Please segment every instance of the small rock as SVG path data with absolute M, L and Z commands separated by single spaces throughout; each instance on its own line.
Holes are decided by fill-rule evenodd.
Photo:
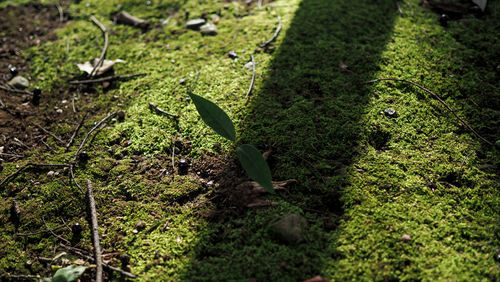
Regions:
M 299 215 L 295 214 L 291 214 L 282 218 L 278 221 L 272 225 L 271 230 L 282 240 L 287 243 L 292 244 L 300 242 L 303 238 L 303 232 L 307 224 L 306 219 Z
M 133 234 L 137 234 L 140 232 L 136 229 L 135 229 L 133 230 L 132 231 Z
M 237 59 L 238 57 L 238 56 L 235 51 L 232 50 L 228 52 L 228 54 L 229 58 L 233 59 Z
M 253 67 L 253 62 L 249 62 L 243 66 L 245 67 L 243 68 L 252 69 Z
M 196 18 L 198 19 L 194 19 L 187 21 L 186 26 L 186 28 L 193 29 L 193 30 L 197 30 L 206 23 L 206 20 L 201 18 Z
M 404 234 L 399 240 L 399 241 L 408 242 L 412 240 L 411 236 L 408 234 Z
M 51 177 L 54 176 L 55 172 L 53 171 L 49 171 L 47 174 L 47 176 Z
M 19 89 L 25 89 L 29 87 L 29 81 L 25 78 L 21 76 L 15 76 L 15 77 L 11 79 L 8 83 L 9 86 Z
M 384 114 L 389 117 L 397 117 L 397 112 L 393 109 L 391 108 L 386 109 L 384 110 Z
M 494 260 L 497 262 L 500 262 L 500 250 L 496 252 L 494 256 Z
M 56 113 L 61 114 L 63 113 L 63 110 L 59 108 L 59 109 L 56 110 Z
M 125 112 L 121 110 L 117 112 L 117 119 L 119 122 L 123 122 L 125 118 Z
M 137 230 L 141 230 L 145 229 L 147 224 L 146 223 L 145 221 L 138 221 L 135 225 L 135 226 Z
M 202 35 L 210 35 L 212 36 L 217 35 L 217 30 L 216 26 L 212 23 L 206 23 L 200 27 L 200 31 Z

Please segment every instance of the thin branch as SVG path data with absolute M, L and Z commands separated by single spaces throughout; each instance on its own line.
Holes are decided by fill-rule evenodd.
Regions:
M 85 136 L 78 149 L 75 153 L 74 156 L 73 160 L 70 162 L 73 163 L 77 160 L 78 154 L 79 154 L 85 145 L 89 136 L 91 135 L 93 131 L 94 131 L 99 127 L 105 122 L 110 119 L 116 116 L 117 112 L 115 111 L 104 118 L 95 125 L 92 129 L 88 131 L 87 135 Z
M 253 70 L 251 82 L 247 93 L 245 97 L 246 100 L 250 95 L 252 91 L 254 84 L 255 80 L 256 70 L 254 57 L 253 55 L 249 55 L 251 56 L 252 64 L 252 70 Z
M 424 91 L 431 95 L 447 108 L 450 112 L 452 112 L 455 117 L 461 122 L 475 135 L 480 139 L 486 143 L 490 145 L 494 145 L 492 143 L 483 137 L 470 126 L 464 119 L 460 118 L 456 112 L 443 100 L 436 94 L 428 89 L 412 81 L 406 80 L 407 79 L 389 78 L 382 78 L 380 79 L 376 79 L 365 82 L 367 84 L 376 82 L 381 81 L 396 81 L 405 82 L 411 84 Z
M 48 229 L 48 233 L 49 231 L 53 236 L 66 243 L 67 244 L 72 244 L 69 241 L 62 237 L 54 233 L 52 229 Z M 42 216 L 43 223 L 44 221 L 45 226 L 47 226 L 47 224 L 43 217 Z
M 56 151 L 48 144 L 43 140 L 45 138 L 43 138 L 39 141 L 43 142 L 41 143 L 46 146 L 52 153 L 56 154 Z
M 68 251 L 73 253 L 81 257 L 93 262 L 96 261 L 92 257 L 85 254 L 78 249 L 64 245 L 65 244 L 59 244 L 59 246 L 67 250 Z M 137 277 L 129 272 L 123 270 L 116 267 L 114 267 L 105 263 L 102 263 L 103 267 L 110 270 L 117 272 L 127 277 L 131 278 L 135 278 Z
M 193 83 L 188 91 L 190 93 L 191 93 L 195 86 L 196 86 L 199 75 L 199 72 L 197 68 L 195 68 L 195 78 L 193 82 Z
M 28 233 L 20 233 L 15 235 L 18 236 L 23 237 L 26 236 L 31 236 L 46 233 L 53 231 L 55 231 L 64 227 L 65 227 L 65 225 L 61 225 L 59 226 L 51 229 L 40 231 Z
M 57 3 L 55 4 L 57 9 L 59 13 L 59 20 L 61 24 L 64 20 L 64 15 L 62 7 L 58 4 Z
M 1 182 L 0 183 L 0 187 L 2 187 L 13 179 L 23 171 L 29 167 L 31 166 L 36 167 L 67 167 L 70 165 L 64 164 L 52 164 L 34 163 L 28 162 L 28 163 L 22 166 L 17 170 L 13 173 L 8 176 Z
M 95 202 L 93 194 L 93 190 L 91 181 L 87 179 L 87 197 L 89 210 L 90 214 L 92 229 L 92 239 L 94 247 L 94 255 L 96 266 L 96 275 L 95 282 L 102 282 L 102 257 L 100 244 L 100 240 L 98 232 L 97 212 L 96 211 Z
M 149 102 L 149 108 L 153 110 L 160 114 L 166 115 L 177 119 L 178 117 L 179 119 L 179 115 L 173 114 L 166 111 L 158 107 L 154 104 L 151 102 Z
M 14 158 L 22 158 L 25 156 L 14 154 L 4 153 L 0 153 L 0 156 L 2 156 Z
M 36 126 L 40 129 L 45 133 L 50 135 L 51 136 L 55 139 L 62 144 L 64 144 L 64 141 L 60 138 L 58 137 L 54 134 L 41 126 L 37 124 Z
M 21 90 L 7 87 L 3 86 L 0 85 L 0 89 L 5 91 L 21 94 L 25 94 L 33 96 L 33 93 L 26 90 Z
M 78 133 L 78 132 L 82 126 L 87 115 L 86 113 L 82 118 L 80 122 L 74 132 L 69 141 L 66 145 L 66 149 L 67 151 L 72 144 L 73 144 L 74 140 Z
M 137 73 L 139 74 L 121 75 L 117 75 L 111 76 L 95 79 L 88 80 L 72 81 L 68 82 L 71 84 L 89 84 L 103 82 L 115 80 L 120 79 L 125 79 L 140 76 L 147 75 L 144 73 Z
M 70 177 L 71 179 L 83 195 L 84 194 L 86 193 L 84 192 L 82 187 L 79 185 L 74 176 L 74 169 L 73 165 L 70 165 L 69 169 L 70 171 Z
M 100 28 L 103 33 L 104 37 L 104 46 L 101 54 L 97 63 L 92 70 L 89 76 L 91 77 L 95 75 L 98 68 L 101 66 L 104 59 L 105 58 L 108 47 L 109 42 L 107 29 L 106 28 L 95 16 L 91 15 L 90 17 L 93 22 Z
M 399 3 L 399 1 L 396 1 L 396 5 L 398 10 L 401 15 L 403 15 L 403 11 Z
M 281 20 L 281 16 L 278 16 L 278 22 L 279 20 L 278 26 L 275 31 L 272 37 L 266 41 L 260 44 L 259 43 L 259 47 L 263 48 L 270 44 L 272 42 L 276 39 L 278 35 L 281 30 L 282 26 Z

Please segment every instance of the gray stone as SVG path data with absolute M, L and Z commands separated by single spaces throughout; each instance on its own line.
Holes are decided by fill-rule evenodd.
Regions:
M 197 30 L 203 25 L 206 23 L 206 20 L 201 18 L 196 18 L 198 19 L 194 19 L 187 21 L 186 26 L 187 28 Z
M 29 81 L 25 78 L 21 76 L 15 76 L 15 77 L 11 79 L 8 83 L 9 86 L 19 89 L 25 89 L 29 87 Z
M 299 242 L 303 240 L 303 236 L 304 230 L 307 226 L 307 222 L 306 219 L 299 215 L 295 214 L 292 214 L 285 216 L 272 225 L 271 229 L 277 236 L 281 240 L 285 242 L 290 244 L 294 244 Z
M 217 29 L 215 25 L 211 23 L 207 23 L 200 27 L 200 30 L 203 35 L 217 35 Z
M 390 108 L 384 110 L 384 114 L 389 117 L 397 117 L 398 114 L 397 113 L 394 109 Z

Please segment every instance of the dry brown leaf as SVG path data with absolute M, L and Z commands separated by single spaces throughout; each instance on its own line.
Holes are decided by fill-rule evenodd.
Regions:
M 96 69 L 95 74 L 96 76 L 101 75 L 112 69 L 114 64 L 117 63 L 121 63 L 126 61 L 119 59 L 115 59 L 117 60 L 103 60 L 102 65 Z M 94 67 L 98 62 L 99 61 L 96 57 L 96 59 L 94 59 L 92 63 L 88 61 L 82 64 L 76 64 L 78 68 L 82 71 L 88 73 L 86 74 L 91 74 Z

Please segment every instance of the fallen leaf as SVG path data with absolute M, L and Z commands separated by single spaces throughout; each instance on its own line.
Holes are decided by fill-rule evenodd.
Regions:
M 126 61 L 119 59 L 115 59 L 117 60 L 103 60 L 102 65 L 96 69 L 95 74 L 96 76 L 101 75 L 112 69 L 114 64 L 117 63 L 121 63 Z M 84 72 L 91 74 L 94 67 L 98 62 L 99 61 L 96 57 L 96 59 L 94 59 L 92 63 L 88 61 L 82 64 L 76 64 L 79 69 Z

